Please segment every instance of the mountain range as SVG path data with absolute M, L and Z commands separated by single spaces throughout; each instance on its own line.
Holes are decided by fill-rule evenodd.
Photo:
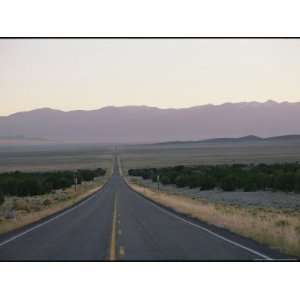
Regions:
M 180 144 L 201 143 L 243 143 L 256 142 L 254 143 L 261 142 L 300 142 L 300 134 L 298 134 L 293 135 L 289 135 L 275 136 L 263 138 L 258 136 L 252 135 L 245 136 L 234 138 L 217 138 L 200 140 L 186 141 L 169 141 L 157 143 L 154 144 L 161 144 L 165 145 L 170 144 Z
M 285 102 L 279 103 L 271 100 L 262 103 L 256 102 L 225 103 L 220 105 L 202 105 L 189 108 L 173 109 L 163 109 L 145 106 L 132 106 L 116 107 L 110 106 L 95 110 L 86 111 L 82 110 L 71 111 L 67 112 L 48 108 L 44 108 L 26 112 L 20 112 L 7 116 L 0 117 L 0 136 L 11 137 L 21 136 L 38 137 L 42 139 L 69 142 L 135 143 L 150 143 L 170 141 L 180 141 L 212 139 L 223 137 L 233 138 L 250 135 L 263 137 L 300 134 L 300 102 L 295 103 Z

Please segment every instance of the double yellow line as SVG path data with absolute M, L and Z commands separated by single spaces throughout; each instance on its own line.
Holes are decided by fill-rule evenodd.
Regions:
M 114 202 L 113 215 L 112 228 L 110 244 L 109 255 L 108 260 L 111 261 L 115 261 L 117 260 L 116 249 L 116 244 L 117 226 L 117 197 L 115 192 L 114 197 Z

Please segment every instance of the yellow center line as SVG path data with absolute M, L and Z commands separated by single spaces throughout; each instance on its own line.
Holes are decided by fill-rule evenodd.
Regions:
M 115 261 L 117 260 L 116 249 L 116 242 L 117 224 L 117 197 L 115 193 L 114 195 L 114 207 L 113 211 L 112 228 L 111 237 L 109 255 L 109 259 L 107 259 L 111 261 Z

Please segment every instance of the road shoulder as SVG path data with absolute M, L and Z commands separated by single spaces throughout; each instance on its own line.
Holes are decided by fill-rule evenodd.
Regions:
M 101 182 L 98 186 L 88 190 L 82 193 L 77 194 L 76 196 L 64 201 L 58 202 L 51 205 L 39 211 L 19 214 L 17 216 L 15 219 L 4 219 L 0 224 L 0 237 L 2 241 L 7 237 L 13 236 L 15 234 L 44 222 L 80 204 L 91 197 L 98 192 L 104 187 L 107 182 L 107 179 L 105 182 Z
M 276 225 L 284 216 L 274 214 L 274 212 L 261 211 L 260 215 L 258 210 L 241 209 L 238 207 L 234 207 L 223 205 L 217 205 L 189 197 L 176 195 L 165 192 L 157 191 L 131 182 L 125 177 L 126 182 L 131 189 L 148 199 L 161 206 L 187 217 L 203 222 L 209 226 L 216 226 L 219 231 L 230 232 L 243 238 L 244 237 L 248 240 L 253 240 L 254 247 L 259 247 L 259 245 L 266 245 L 265 249 L 271 248 L 270 253 L 275 255 L 276 258 L 300 256 L 297 244 L 298 239 L 290 239 L 291 234 L 298 234 L 292 229 L 292 233 L 290 228 L 286 228 Z M 270 222 L 275 226 L 270 227 Z M 300 221 L 295 218 L 294 222 Z M 267 218 L 267 220 L 262 219 L 262 217 Z

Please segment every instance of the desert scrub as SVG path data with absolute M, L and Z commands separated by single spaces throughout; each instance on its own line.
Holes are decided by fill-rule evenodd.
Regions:
M 275 222 L 275 225 L 279 227 L 284 227 L 289 225 L 289 222 L 286 220 L 279 220 Z
M 68 207 L 88 196 L 103 186 L 105 179 L 97 179 L 91 182 L 84 182 L 78 186 L 76 193 L 74 187 L 67 188 L 63 191 L 59 189 L 48 194 L 35 196 L 19 197 L 14 196 L 10 197 L 6 197 L 5 203 L 0 208 L 0 216 L 3 220 L 0 223 L 0 234 L 23 226 L 34 222 Z M 17 218 L 9 219 L 5 218 L 5 214 L 10 212 L 15 212 Z
M 53 202 L 51 199 L 47 199 L 43 201 L 43 205 L 46 206 L 50 206 Z
M 187 196 L 177 195 L 164 192 L 158 192 L 149 188 L 142 187 L 133 183 L 128 183 L 134 190 L 150 198 L 160 204 L 173 209 L 178 212 L 191 216 L 207 223 L 226 228 L 233 232 L 252 239 L 276 249 L 284 253 L 300 257 L 300 212 L 295 212 L 291 213 L 275 209 L 262 209 L 258 207 L 248 207 L 234 206 L 218 203 L 210 203 L 202 199 L 195 200 Z
M 5 198 L 4 195 L 0 189 L 0 206 L 3 206 L 1 205 L 5 202 Z
M 80 169 L 76 171 L 63 171 L 41 172 L 22 172 L 18 171 L 6 173 L 0 173 L 0 190 L 6 195 L 17 196 L 21 197 L 28 196 L 42 195 L 47 194 L 55 190 L 60 189 L 66 189 L 70 187 L 74 184 L 74 179 L 76 176 L 78 184 L 84 181 L 93 181 L 95 178 L 104 176 L 106 172 L 104 169 L 99 168 L 94 170 L 86 170 Z
M 13 209 L 17 211 L 23 211 L 30 212 L 31 210 L 31 206 L 28 200 L 22 199 L 18 199 L 16 200 L 15 200 L 13 205 Z
M 180 188 L 186 187 L 193 188 L 197 187 L 201 190 L 210 190 L 217 188 L 227 191 L 243 190 L 247 192 L 263 190 L 267 191 L 270 190 L 279 191 L 300 193 L 300 165 L 297 161 L 292 163 L 261 164 L 235 164 L 188 166 L 181 165 L 173 167 L 130 169 L 128 171 L 128 175 L 141 177 L 144 179 L 150 179 L 154 182 L 158 181 L 156 176 L 160 175 L 160 182 L 165 185 L 170 184 L 174 184 Z

